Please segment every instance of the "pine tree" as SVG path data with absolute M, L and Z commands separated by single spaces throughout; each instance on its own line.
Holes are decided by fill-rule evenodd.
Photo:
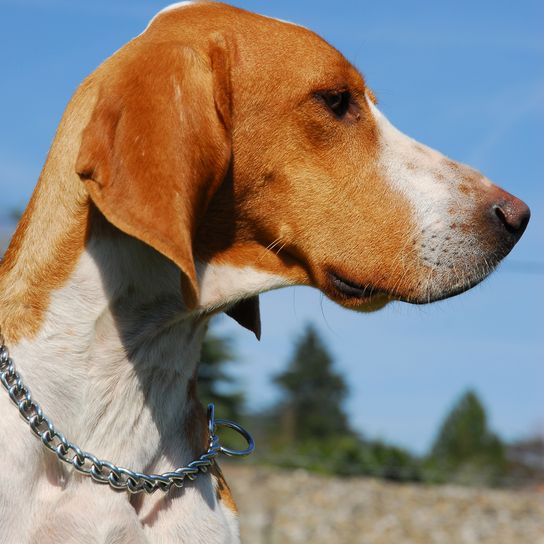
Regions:
M 202 348 L 198 374 L 198 387 L 200 399 L 205 406 L 212 401 L 215 405 L 216 417 L 239 421 L 243 410 L 244 397 L 243 393 L 234 388 L 235 380 L 225 369 L 225 365 L 230 362 L 235 361 L 236 357 L 230 339 L 209 332 L 204 340 Z
M 485 409 L 474 391 L 469 390 L 463 394 L 445 419 L 438 433 L 429 457 L 430 465 L 436 470 L 444 472 L 445 478 L 457 480 L 466 483 L 496 483 L 504 474 L 506 463 L 504 447 L 500 439 L 489 430 Z
M 275 382 L 282 388 L 283 398 L 267 417 L 260 418 L 261 428 L 265 425 L 262 442 L 270 444 L 265 462 L 291 468 L 299 467 L 321 473 L 346 475 L 360 475 L 364 474 L 396 480 L 421 480 L 420 461 L 402 449 L 379 441 L 365 440 L 351 428 L 343 406 L 348 390 L 345 380 L 334 368 L 334 361 L 315 329 L 308 325 L 296 342 L 293 354 L 285 371 L 275 377 Z
M 334 370 L 333 360 L 314 328 L 308 325 L 296 344 L 293 356 L 286 370 L 275 377 L 275 382 L 283 389 L 284 398 L 279 408 L 284 429 L 292 442 L 297 442 L 343 436 L 350 433 L 348 421 L 342 405 L 347 395 L 347 386 L 342 376 Z

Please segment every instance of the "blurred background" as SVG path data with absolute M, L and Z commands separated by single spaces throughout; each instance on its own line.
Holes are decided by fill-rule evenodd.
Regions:
M 533 213 L 527 232 L 501 267 L 484 284 L 454 299 L 422 307 L 394 304 L 375 314 L 361 315 L 339 308 L 312 289 L 292 288 L 260 296 L 264 335 L 260 343 L 226 317 L 215 320 L 202 355 L 201 396 L 215 401 L 217 414 L 244 422 L 257 437 L 258 451 L 251 463 L 225 467 L 240 507 L 245 542 L 444 542 L 544 543 L 544 350 L 542 309 L 544 302 L 544 31 L 544 3 L 539 0 L 501 1 L 346 1 L 335 4 L 321 1 L 233 1 L 236 6 L 305 25 L 323 36 L 360 68 L 379 100 L 382 111 L 403 131 L 453 158 L 468 163 L 529 204 Z M 0 119 L 0 246 L 4 249 L 35 184 L 64 107 L 78 84 L 104 59 L 144 29 L 150 18 L 166 4 L 154 1 L 0 0 L 2 31 L 0 35 Z

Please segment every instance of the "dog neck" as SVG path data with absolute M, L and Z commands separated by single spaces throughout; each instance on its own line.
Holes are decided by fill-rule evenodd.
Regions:
M 13 358 L 32 394 L 60 431 L 86 451 L 121 466 L 148 473 L 168 472 L 193 460 L 207 448 L 206 415 L 196 397 L 196 367 L 208 320 L 205 315 L 187 312 L 181 296 L 179 269 L 155 250 L 113 228 L 92 206 L 62 151 L 62 126 L 40 181 L 0 269 L 0 321 Z M 193 542 L 196 535 L 213 543 L 213 534 L 231 534 L 235 542 L 237 529 L 231 501 L 219 501 L 217 486 L 224 488 L 220 473 L 205 475 L 166 496 L 135 496 L 131 500 L 61 466 L 31 434 L 6 396 L 1 396 L 2 433 L 10 438 L 2 457 L 4 467 L 16 467 L 24 463 L 17 472 L 0 470 L 0 510 L 6 514 L 3 526 L 25 531 L 18 514 L 29 498 L 14 489 L 31 489 L 36 500 L 45 502 L 49 509 L 41 510 L 41 521 L 28 519 L 27 534 L 46 523 L 52 535 L 69 517 L 74 539 L 82 516 L 75 509 L 82 499 L 89 502 L 105 530 L 127 527 L 127 515 L 135 520 L 134 541 L 139 541 L 141 532 L 152 531 L 154 538 Z M 59 510 L 59 504 L 72 505 Z M 87 531 L 80 526 L 82 538 Z
M 60 428 L 93 453 L 126 466 L 157 470 L 157 451 L 161 443 L 170 442 L 175 434 L 181 437 L 186 426 L 202 424 L 202 417 L 196 418 L 195 373 L 207 319 L 186 312 L 180 293 L 180 273 L 176 266 L 144 244 L 123 234 L 107 224 L 98 214 L 93 214 L 91 233 L 67 283 L 51 293 L 49 306 L 38 334 L 15 345 L 12 354 L 37 397 L 44 383 L 44 391 L 38 398 L 51 395 L 58 412 L 47 409 Z M 188 462 L 205 440 L 177 445 Z M 56 380 L 47 379 L 54 374 Z
M 67 282 L 50 294 L 49 303 L 38 332 L 10 344 L 12 357 L 35 398 L 55 424 L 71 441 L 100 458 L 143 472 L 160 473 L 185 465 L 205 451 L 207 444 L 206 420 L 204 412 L 196 397 L 196 369 L 208 318 L 187 311 L 181 298 L 179 268 L 148 246 L 114 229 L 97 213 L 93 213 L 86 244 Z M 90 500 L 111 504 L 123 500 L 137 516 L 144 529 L 152 527 L 166 507 L 174 502 L 183 530 L 193 524 L 196 532 L 220 524 L 223 532 L 230 526 L 235 535 L 234 515 L 218 505 L 215 478 L 203 474 L 184 489 L 169 496 L 134 497 L 129 504 L 125 497 L 63 468 L 31 435 L 13 407 L 5 409 L 16 441 L 31 449 L 8 451 L 7 463 L 26 456 L 31 466 L 25 469 L 35 477 L 38 467 L 46 467 L 34 488 L 49 502 L 71 493 L 78 497 L 88 489 Z M 186 504 L 193 510 L 198 503 L 202 506 L 196 521 L 183 516 Z M 28 278 L 27 300 L 31 300 L 34 281 Z M 163 525 L 171 532 L 176 526 Z

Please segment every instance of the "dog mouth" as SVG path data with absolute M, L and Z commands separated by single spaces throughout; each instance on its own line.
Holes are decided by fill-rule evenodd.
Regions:
M 459 284 L 458 278 L 453 278 L 458 281 L 445 281 L 439 277 L 434 285 L 430 285 L 421 290 L 421 284 L 416 285 L 419 289 L 412 289 L 408 292 L 402 293 L 396 290 L 384 289 L 373 284 L 360 283 L 346 277 L 333 270 L 328 270 L 326 273 L 332 298 L 336 298 L 339 303 L 354 309 L 363 308 L 369 305 L 373 307 L 377 305 L 381 307 L 389 302 L 395 301 L 418 305 L 441 301 L 458 295 L 470 289 L 484 280 L 495 266 L 487 262 L 487 270 L 483 273 L 476 274 L 471 277 L 467 274 L 468 277 Z
M 353 299 L 360 299 L 367 300 L 375 298 L 382 298 L 389 295 L 387 292 L 372 285 L 366 284 L 359 284 L 342 276 L 335 272 L 329 271 L 328 273 L 329 279 L 335 291 L 343 297 Z

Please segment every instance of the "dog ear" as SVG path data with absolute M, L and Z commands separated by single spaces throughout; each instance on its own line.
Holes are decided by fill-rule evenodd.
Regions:
M 100 88 L 97 101 L 88 124 L 84 130 L 76 168 L 95 204 L 109 222 L 124 232 L 141 240 L 166 256 L 178 265 L 182 273 L 182 291 L 186 305 L 193 309 L 197 304 L 199 294 L 193 252 L 193 238 L 209 201 L 227 172 L 231 158 L 230 121 L 230 69 L 225 42 L 219 37 L 211 40 L 208 51 L 203 53 L 176 43 L 132 43 L 109 61 L 111 68 L 100 80 Z
M 260 312 L 259 295 L 254 296 L 240 301 L 224 312 L 244 327 L 253 332 L 259 341 L 261 337 L 261 323 Z

